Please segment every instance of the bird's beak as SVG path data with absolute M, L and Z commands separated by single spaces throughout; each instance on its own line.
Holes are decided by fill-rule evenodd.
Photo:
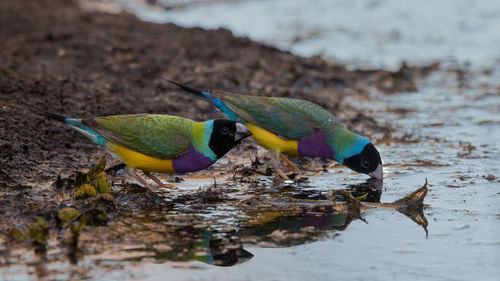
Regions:
M 382 164 L 379 164 L 375 170 L 372 172 L 368 174 L 373 178 L 379 179 L 383 179 L 383 173 Z
M 246 127 L 243 125 L 239 123 L 236 123 L 236 131 L 235 140 L 238 141 L 243 139 L 252 135 L 251 131 Z

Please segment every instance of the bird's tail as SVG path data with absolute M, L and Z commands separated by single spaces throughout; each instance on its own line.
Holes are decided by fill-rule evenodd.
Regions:
M 43 116 L 45 116 L 60 122 L 65 123 L 66 123 L 66 118 L 60 115 L 55 114 L 48 112 L 40 112 L 39 114 Z
M 43 116 L 45 116 L 68 125 L 75 129 L 93 141 L 94 143 L 104 145 L 106 144 L 107 140 L 93 130 L 91 129 L 87 126 L 83 124 L 82 119 L 70 118 L 63 117 L 63 116 L 52 113 L 46 112 L 40 112 L 39 114 Z
M 48 112 L 40 112 L 39 114 L 43 116 L 45 116 L 60 122 L 67 124 L 67 125 L 81 129 L 88 129 L 88 127 L 82 124 L 82 120 L 81 119 L 71 118 L 67 118 L 63 116 L 56 114 Z
M 209 93 L 198 90 L 179 83 L 171 80 L 165 79 L 167 81 L 177 86 L 183 90 L 193 95 L 198 98 L 202 99 L 208 102 L 215 98 L 214 96 Z
M 208 92 L 195 89 L 171 80 L 165 79 L 167 81 L 177 86 L 183 90 L 198 98 L 199 98 L 208 102 L 214 106 L 223 113 L 230 119 L 234 121 L 241 122 L 235 112 L 228 107 L 220 98 Z

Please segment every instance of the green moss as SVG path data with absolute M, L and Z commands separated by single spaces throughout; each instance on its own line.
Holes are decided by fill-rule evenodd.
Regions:
M 90 184 L 82 184 L 76 193 L 75 196 L 75 198 L 83 198 L 92 197 L 96 195 L 96 189 Z
M 103 194 L 101 194 L 100 193 L 99 198 L 105 199 L 103 200 L 114 202 L 114 198 L 111 194 L 107 193 Z
M 69 225 L 71 225 L 76 219 L 80 214 L 79 213 L 75 208 L 64 208 L 59 211 L 58 214 L 59 219 Z
M 16 228 L 17 229 L 12 229 L 7 235 L 8 238 L 12 239 L 16 242 L 20 243 L 26 241 L 27 237 L 28 239 L 27 235 L 18 229 Z
M 91 182 L 95 179 L 98 174 L 104 171 L 106 164 L 106 159 L 103 157 L 100 161 L 99 163 L 92 167 L 90 171 L 87 173 L 86 180 L 87 182 Z
M 35 223 L 31 224 L 29 228 L 28 227 L 27 235 L 30 239 L 34 245 L 45 247 L 47 243 L 49 237 L 48 224 L 43 218 L 38 218 L 38 219 Z
M 106 194 L 111 192 L 111 183 L 109 182 L 107 174 L 103 171 L 102 171 L 97 174 L 96 175 L 92 183 L 95 188 L 96 188 L 98 192 L 102 194 Z

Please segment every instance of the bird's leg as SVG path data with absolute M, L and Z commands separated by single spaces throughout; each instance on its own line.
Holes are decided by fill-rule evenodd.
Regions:
M 279 162 L 280 154 L 282 153 L 278 152 L 280 151 L 274 150 L 272 152 L 272 165 L 274 170 L 282 179 L 286 180 L 290 179 L 280 170 L 280 160 Z
M 152 192 L 156 191 L 155 190 L 155 188 L 150 184 L 138 175 L 137 176 L 136 170 L 137 169 L 133 168 L 127 166 L 126 169 L 127 173 L 132 177 L 143 185 Z
M 166 188 L 168 187 L 155 176 L 149 172 L 147 171 L 142 170 L 142 171 L 144 174 L 145 175 L 151 179 L 157 184 L 159 184 L 157 185 L 162 188 Z
M 282 154 L 280 154 L 281 161 L 282 159 L 286 165 L 295 172 L 299 173 L 303 171 L 297 167 L 294 163 L 285 156 Z

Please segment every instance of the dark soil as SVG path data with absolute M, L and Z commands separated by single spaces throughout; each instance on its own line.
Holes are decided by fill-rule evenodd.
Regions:
M 76 1 L 62 0 L 1 0 L 0 5 L 0 186 L 0 216 L 6 218 L 9 210 L 16 210 L 24 216 L 47 214 L 49 202 L 56 204 L 65 197 L 60 194 L 56 196 L 40 188 L 40 183 L 55 182 L 58 174 L 69 175 L 80 169 L 88 168 L 106 153 L 76 132 L 40 117 L 36 112 L 47 111 L 71 117 L 82 117 L 139 113 L 159 113 L 177 115 L 199 120 L 221 117 L 210 105 L 183 95 L 174 87 L 165 82 L 162 78 L 172 79 L 202 88 L 208 87 L 237 92 L 308 99 L 329 109 L 350 128 L 369 137 L 376 133 L 383 134 L 391 129 L 375 121 L 368 112 L 361 112 L 342 103 L 346 95 L 361 100 L 369 100 L 368 93 L 375 90 L 388 94 L 398 92 L 416 90 L 414 79 L 424 71 L 403 66 L 397 73 L 379 70 L 365 71 L 349 71 L 342 65 L 324 60 L 320 57 L 304 58 L 243 38 L 234 37 L 229 30 L 222 29 L 209 31 L 199 28 L 184 28 L 171 24 L 157 24 L 142 22 L 132 15 L 123 13 L 117 15 L 83 11 Z M 17 215 L 9 214 L 9 224 L 14 222 Z

